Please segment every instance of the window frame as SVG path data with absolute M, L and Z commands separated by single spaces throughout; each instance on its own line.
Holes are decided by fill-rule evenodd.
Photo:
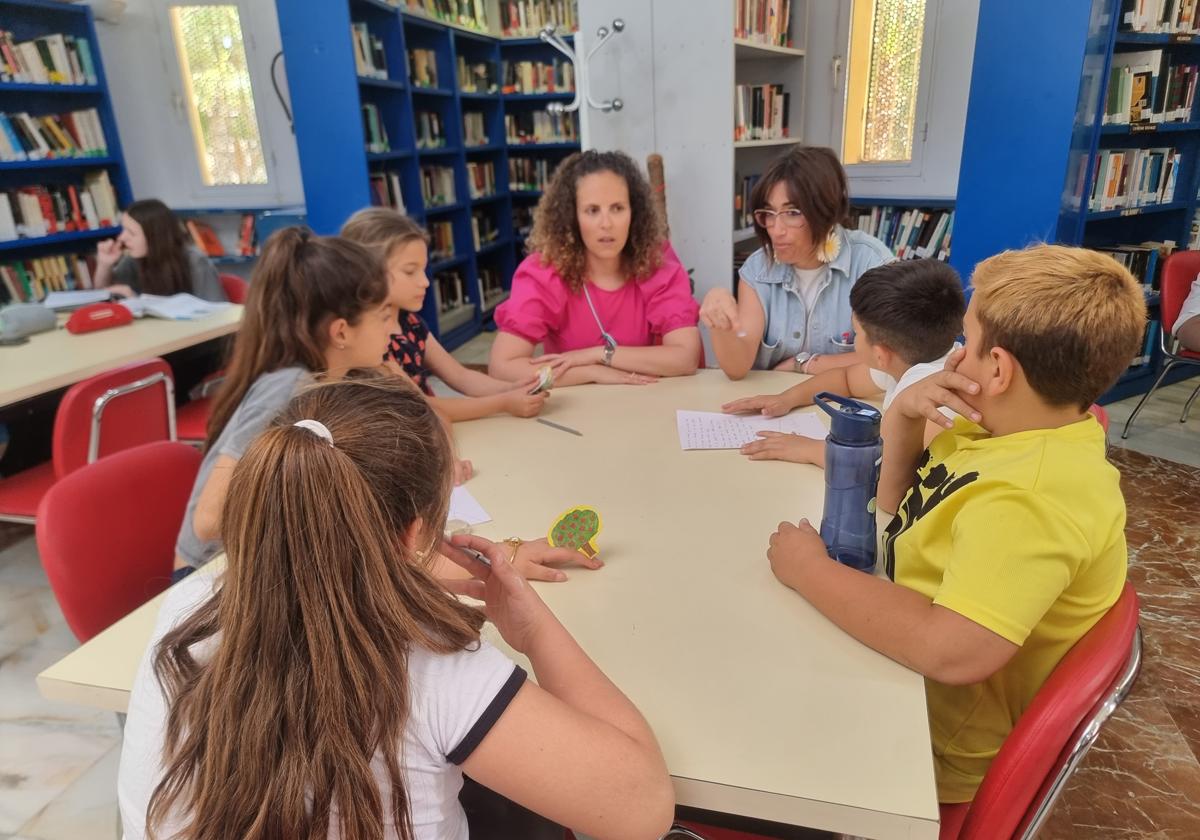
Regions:
M 172 135 L 176 148 L 188 148 L 187 165 L 182 167 L 180 178 L 189 196 L 198 206 L 219 207 L 275 206 L 282 202 L 282 193 L 274 150 L 275 144 L 268 121 L 264 119 L 264 109 L 273 93 L 268 72 L 271 56 L 260 55 L 253 32 L 257 16 L 249 0 L 158 0 L 154 4 L 155 21 L 160 35 L 159 44 L 173 104 Z M 237 8 L 255 112 L 267 178 L 266 184 L 208 185 L 204 183 L 199 156 L 200 143 L 194 132 L 189 112 L 188 95 L 184 85 L 181 58 L 178 52 L 171 16 L 172 8 L 187 6 L 233 6 Z
M 943 0 L 925 0 L 926 4 L 921 57 L 919 69 L 911 159 L 906 162 L 865 162 L 843 165 L 849 179 L 862 184 L 878 181 L 893 181 L 897 179 L 923 179 L 925 172 L 925 157 L 935 82 L 933 72 L 938 28 Z M 843 69 L 837 78 L 834 138 L 841 158 L 845 148 L 846 114 L 849 101 L 849 72 L 854 4 L 857 0 L 844 0 L 843 8 L 844 14 L 839 15 L 839 43 L 844 45 Z

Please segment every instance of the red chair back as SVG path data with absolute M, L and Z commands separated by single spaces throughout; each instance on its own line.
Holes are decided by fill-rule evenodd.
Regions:
M 1127 692 L 1140 660 L 1136 641 L 1139 613 L 1137 595 L 1127 581 L 1119 599 L 1102 619 L 1067 653 L 1025 711 L 993 761 L 965 817 L 958 840 L 980 840 L 1021 836 L 1043 805 L 1052 802 L 1066 776 L 1062 771 L 1073 769 L 1072 759 L 1078 760 L 1083 754 L 1074 750 L 1084 732 L 1121 684 Z
M 235 304 L 244 304 L 248 290 L 248 283 L 242 278 L 235 275 L 222 273 L 218 276 L 228 301 Z
M 36 538 L 41 560 L 64 616 L 75 635 L 83 643 L 169 586 L 175 553 L 174 547 L 202 457 L 197 449 L 177 442 L 160 441 L 125 450 L 74 471 L 54 484 L 42 500 L 37 513 Z
M 1109 428 L 1109 416 L 1106 410 L 1098 404 L 1092 404 L 1088 411 L 1094 416 L 1101 426 L 1107 436 Z
M 56 477 L 61 478 L 87 464 L 111 453 L 153 441 L 175 439 L 174 390 L 171 369 L 161 357 L 114 369 L 71 386 L 65 394 L 55 417 L 52 451 Z
M 1169 256 L 1164 265 L 1161 277 L 1160 302 L 1161 323 L 1164 334 L 1170 333 L 1173 329 L 1188 295 L 1192 283 L 1200 273 L 1200 251 L 1177 251 Z

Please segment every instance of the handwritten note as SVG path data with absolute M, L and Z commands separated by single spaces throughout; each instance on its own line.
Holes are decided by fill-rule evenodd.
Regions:
M 467 489 L 462 486 L 455 486 L 452 492 L 449 509 L 448 520 L 460 520 L 472 526 L 481 524 L 491 521 L 491 517 Z
M 759 431 L 770 431 L 797 434 L 816 439 L 825 439 L 828 430 L 816 415 L 809 413 L 794 413 L 777 418 L 757 416 L 730 415 L 721 413 L 677 410 L 677 427 L 682 450 L 715 449 L 736 449 L 756 439 Z

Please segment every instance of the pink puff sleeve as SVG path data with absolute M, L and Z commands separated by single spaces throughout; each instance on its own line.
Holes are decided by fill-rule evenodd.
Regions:
M 674 330 L 687 327 L 696 327 L 698 322 L 699 307 L 691 292 L 690 280 L 677 255 L 669 243 L 665 243 L 662 264 L 651 277 L 641 283 L 641 290 L 646 302 L 646 314 L 652 334 L 661 337 Z
M 518 267 L 513 276 L 510 297 L 496 308 L 495 321 L 498 329 L 522 338 L 534 344 L 542 343 L 548 334 L 560 331 L 565 312 L 567 292 L 563 282 L 552 266 L 543 265 L 540 254 L 534 253 L 525 258 Z

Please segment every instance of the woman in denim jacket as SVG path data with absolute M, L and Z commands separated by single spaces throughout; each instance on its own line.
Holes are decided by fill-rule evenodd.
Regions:
M 741 379 L 751 368 L 785 370 L 811 374 L 854 363 L 849 295 L 854 283 L 863 272 L 895 258 L 886 245 L 868 234 L 842 227 L 849 203 L 845 172 L 831 149 L 821 147 L 797 146 L 774 161 L 756 184 L 752 196 L 755 231 L 762 246 L 742 265 L 737 299 L 726 289 L 712 289 L 704 298 L 699 319 L 710 331 L 718 364 L 730 379 Z

